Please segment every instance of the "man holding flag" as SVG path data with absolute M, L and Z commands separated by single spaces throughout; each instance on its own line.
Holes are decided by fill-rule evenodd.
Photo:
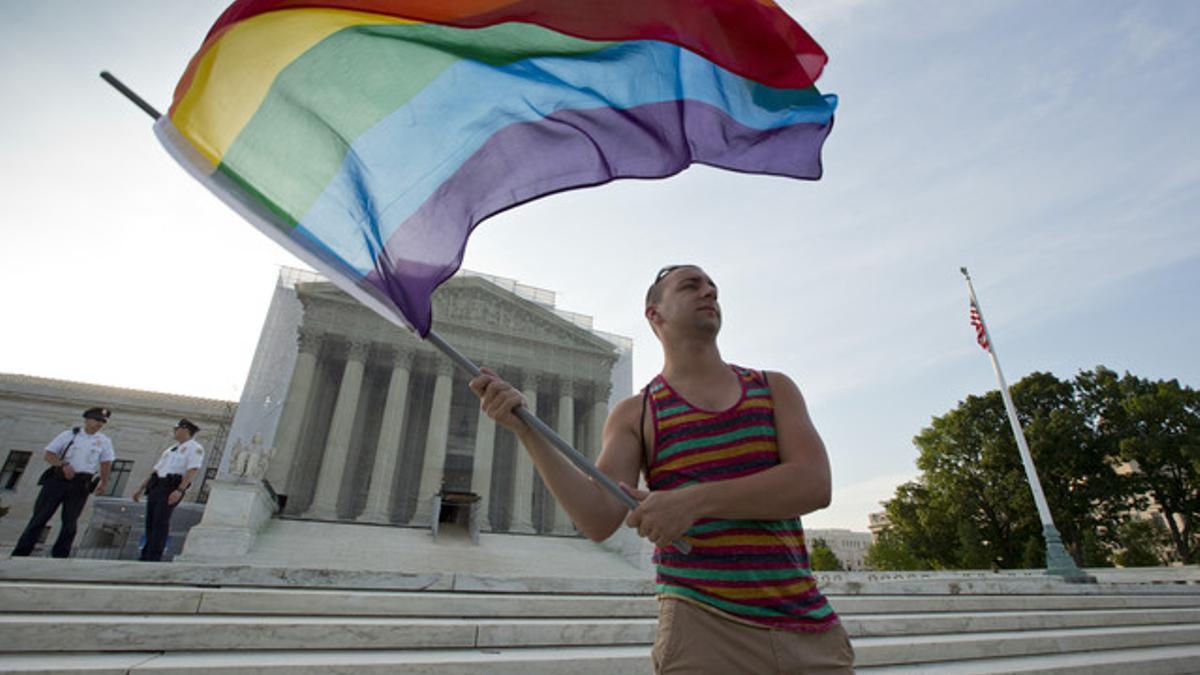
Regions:
M 656 544 L 657 585 L 660 599 L 659 632 L 652 655 L 657 673 L 852 673 L 853 653 L 847 634 L 811 574 L 799 516 L 828 506 L 831 492 L 829 464 L 823 444 L 810 419 L 801 392 L 786 374 L 741 368 L 723 362 L 715 340 L 722 324 L 716 284 L 694 264 L 663 267 L 648 290 L 644 312 L 663 348 L 665 366 L 640 394 L 619 402 L 607 420 L 597 468 L 617 482 L 641 504 L 632 512 L 557 452 L 513 411 L 526 404 L 518 391 L 487 369 L 470 384 L 488 415 L 518 436 L 548 487 L 585 535 L 596 541 L 607 539 L 623 521 Z M 672 544 L 682 538 L 692 547 L 686 554 Z M 649 491 L 636 488 L 639 473 L 645 474 Z
M 432 330 L 432 292 L 459 268 L 470 231 L 492 215 L 549 194 L 626 178 L 665 178 L 695 164 L 813 181 L 822 177 L 821 149 L 832 127 L 837 98 L 815 88 L 828 56 L 806 31 L 772 0 L 610 0 L 606 2 L 498 0 L 481 3 L 345 0 L 236 0 L 216 21 L 182 78 L 166 116 L 118 86 L 156 120 L 155 132 L 179 164 L 266 234 L 370 308 L 400 327 L 410 328 L 473 375 L 478 369 Z M 796 387 L 787 377 L 730 366 L 722 361 L 714 341 L 721 322 L 715 286 L 697 266 L 664 268 L 649 290 L 645 312 L 664 347 L 665 367 L 643 395 L 620 403 L 608 420 L 598 468 L 556 436 L 521 405 L 520 393 L 488 371 L 471 381 L 490 416 L 519 435 L 554 494 L 590 538 L 605 539 L 626 519 L 656 545 L 662 609 L 655 667 L 662 672 L 848 672 L 853 659 L 848 639 L 809 571 L 799 515 L 826 506 L 830 493 L 828 460 Z M 643 469 L 651 491 L 632 488 Z

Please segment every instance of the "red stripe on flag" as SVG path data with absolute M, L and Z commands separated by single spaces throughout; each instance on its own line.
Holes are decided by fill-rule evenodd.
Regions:
M 970 323 L 975 329 L 978 343 L 984 350 L 990 350 L 990 345 L 989 338 L 978 308 L 973 300 L 970 306 Z

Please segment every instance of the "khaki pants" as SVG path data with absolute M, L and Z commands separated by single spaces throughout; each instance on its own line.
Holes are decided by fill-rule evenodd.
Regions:
M 658 634 L 652 652 L 654 670 L 657 675 L 730 674 L 826 675 L 853 673 L 854 654 L 846 631 L 840 624 L 824 632 L 812 633 L 759 628 L 727 619 L 678 599 L 664 598 L 660 600 Z

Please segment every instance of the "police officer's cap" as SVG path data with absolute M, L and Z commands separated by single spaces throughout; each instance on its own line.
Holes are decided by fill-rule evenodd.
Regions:
M 86 419 L 91 419 L 103 422 L 107 422 L 111 416 L 111 412 L 109 409 L 101 407 L 94 407 L 86 410 L 82 416 Z
M 195 424 L 189 420 L 183 417 L 176 426 L 176 428 L 185 428 L 193 435 L 199 432 L 200 428 Z

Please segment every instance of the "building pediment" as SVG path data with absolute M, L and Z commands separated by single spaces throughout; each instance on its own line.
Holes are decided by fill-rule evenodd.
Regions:
M 454 336 L 468 334 L 472 343 L 482 340 L 533 342 L 578 353 L 588 353 L 608 361 L 615 361 L 615 347 L 608 341 L 556 314 L 552 308 L 523 298 L 483 278 L 458 276 L 445 282 L 433 295 L 433 329 L 455 344 Z M 331 332 L 357 336 L 383 342 L 391 342 L 404 333 L 329 282 L 310 282 L 297 285 L 296 290 L 305 307 L 307 326 Z
M 591 332 L 559 316 L 551 309 L 538 303 L 522 298 L 484 279 L 469 277 L 455 277 L 442 286 L 434 295 L 434 329 L 449 331 L 464 328 L 491 333 L 510 338 L 531 339 L 571 349 L 612 354 L 615 346 Z

